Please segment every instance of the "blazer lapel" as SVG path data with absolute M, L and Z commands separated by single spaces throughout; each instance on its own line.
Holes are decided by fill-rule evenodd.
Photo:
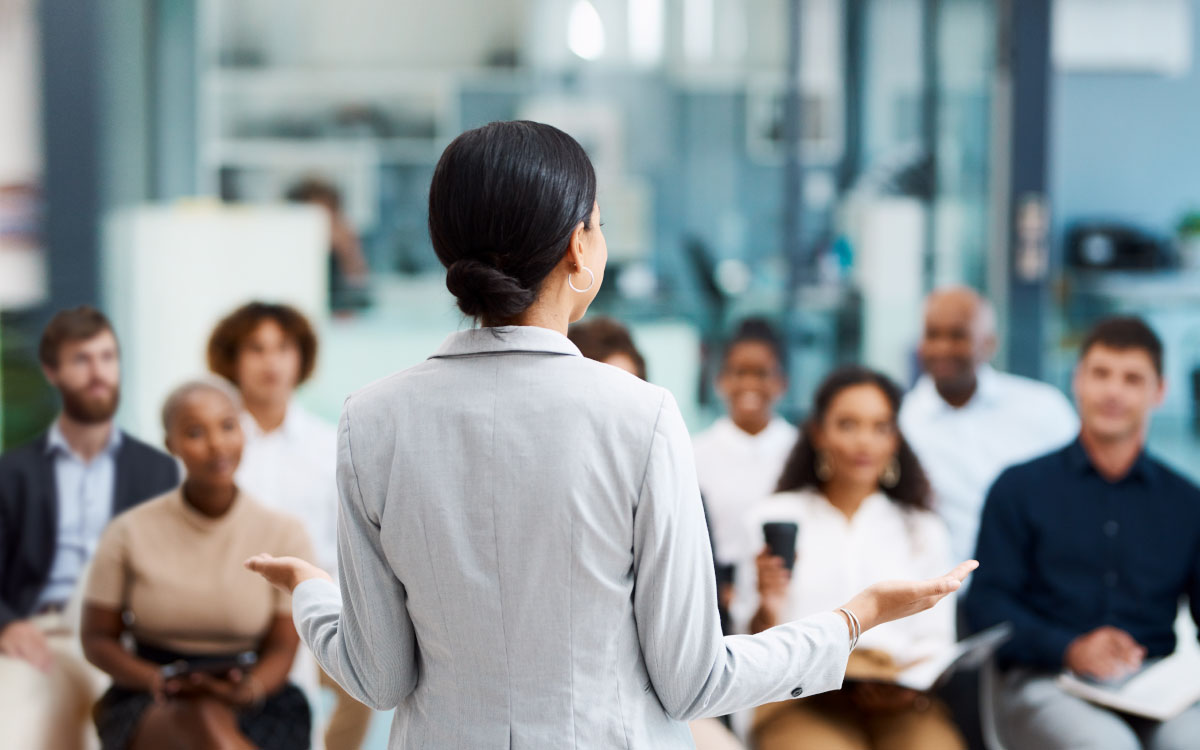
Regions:
M 36 511 L 40 516 L 39 526 L 41 530 L 43 556 L 50 562 L 46 566 L 47 574 L 57 547 L 58 528 L 57 527 L 59 514 L 55 465 L 55 455 L 47 452 L 48 436 L 43 435 L 37 446 L 41 493 Z
M 111 517 L 114 517 L 131 506 L 132 500 L 130 496 L 133 471 L 131 451 L 129 449 L 131 442 L 127 435 L 122 435 L 123 438 L 117 452 L 114 475 L 114 488 Z

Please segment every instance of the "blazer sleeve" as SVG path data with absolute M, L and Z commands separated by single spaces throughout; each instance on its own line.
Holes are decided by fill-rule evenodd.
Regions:
M 849 632 L 841 615 L 830 612 L 787 623 L 755 635 L 722 636 L 711 573 L 713 565 L 689 437 L 674 399 L 666 393 L 661 405 L 634 514 L 634 611 L 640 643 L 651 682 L 668 716 L 681 720 L 720 716 L 765 703 L 811 695 L 840 688 L 849 652 Z
M 363 498 L 353 458 L 351 432 L 351 400 L 347 399 L 339 425 L 337 479 L 339 491 L 338 552 L 341 595 L 337 585 L 323 580 L 309 580 L 297 586 L 293 594 L 293 618 L 299 634 L 323 669 L 355 699 L 378 710 L 393 709 L 414 690 L 418 675 L 417 652 L 414 628 L 406 607 L 406 591 L 385 558 L 381 542 L 379 508 L 369 508 Z

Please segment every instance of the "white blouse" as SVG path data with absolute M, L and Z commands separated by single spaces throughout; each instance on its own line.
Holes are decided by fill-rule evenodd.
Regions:
M 303 522 L 314 546 L 318 564 L 337 579 L 336 533 L 338 506 L 338 492 L 336 482 L 336 429 L 292 402 L 280 427 L 265 433 L 249 413 L 243 412 L 241 419 L 245 440 L 241 461 L 235 477 L 239 487 L 267 507 L 295 516 Z
M 743 558 L 738 567 L 736 592 L 732 615 L 739 626 L 746 627 L 759 606 L 755 559 L 765 544 L 761 524 L 774 521 L 798 523 L 796 560 L 783 622 L 834 609 L 871 584 L 890 579 L 920 580 L 941 575 L 950 570 L 949 541 L 943 521 L 933 512 L 907 509 L 878 492 L 868 497 L 850 520 L 815 490 L 778 493 L 758 505 L 748 518 L 743 546 L 754 551 Z M 926 612 L 882 625 L 863 634 L 858 647 L 885 651 L 900 663 L 926 657 L 955 642 L 956 604 L 953 594 Z
M 713 536 L 716 556 L 720 562 L 735 563 L 742 557 L 744 551 L 740 549 L 745 519 L 755 506 L 773 494 L 787 459 L 796 443 L 799 433 L 798 429 L 781 418 L 775 417 L 762 432 L 752 435 L 740 429 L 727 417 L 723 417 L 693 439 L 699 485 L 708 514 L 708 522 Z
M 1059 448 L 1072 441 L 1079 431 L 1079 421 L 1069 402 L 1060 391 L 1046 384 L 1000 372 L 985 365 L 979 369 L 977 391 L 967 404 L 957 409 L 943 401 L 929 376 L 923 376 L 904 400 L 899 417 L 902 432 L 916 452 L 935 490 L 937 511 L 946 522 L 950 533 L 953 559 L 966 560 L 974 555 L 979 522 L 988 489 L 1003 470 Z

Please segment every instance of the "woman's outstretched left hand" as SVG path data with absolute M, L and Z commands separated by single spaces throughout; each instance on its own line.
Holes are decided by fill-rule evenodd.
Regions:
M 315 565 L 296 557 L 276 557 L 263 553 L 245 560 L 244 567 L 262 576 L 275 587 L 290 595 L 299 584 L 312 579 L 332 580 L 330 575 Z

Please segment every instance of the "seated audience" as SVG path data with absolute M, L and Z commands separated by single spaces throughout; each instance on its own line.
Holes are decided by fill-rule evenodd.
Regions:
M 946 522 L 950 532 L 952 560 L 968 559 L 973 553 L 980 515 L 987 490 L 1002 470 L 1066 444 L 1078 433 L 1078 419 L 1066 398 L 1057 389 L 1039 382 L 996 371 L 988 364 L 996 352 L 995 314 L 989 303 L 972 289 L 955 286 L 933 292 L 926 301 L 919 357 L 924 373 L 904 402 L 900 416 L 900 426 L 929 474 L 935 497 L 934 508 Z
M 113 683 L 93 711 L 104 750 L 159 750 L 166 748 L 293 750 L 310 747 L 310 713 L 304 694 L 286 681 L 299 640 L 292 622 L 290 599 L 244 569 L 242 562 L 261 551 L 312 559 L 310 545 L 300 522 L 258 504 L 239 489 L 234 480 L 243 447 L 237 393 L 221 380 L 190 382 L 173 391 L 162 410 L 167 446 L 186 466 L 186 478 L 180 488 L 118 516 L 106 529 L 95 554 L 85 592 L 82 638 L 86 658 L 112 677 Z M 181 661 L 194 665 L 205 660 L 229 659 L 246 652 L 255 654 L 254 664 L 180 676 L 166 676 L 162 666 Z M 127 634 L 136 645 L 131 652 L 121 642 Z
M 1200 620 L 1200 490 L 1147 452 L 1145 445 L 1151 414 L 1164 398 L 1163 347 L 1154 332 L 1137 318 L 1113 318 L 1097 324 L 1085 339 L 1074 377 L 1074 391 L 1083 426 L 1076 440 L 1065 447 L 1003 472 L 990 490 L 983 513 L 977 549 L 980 568 L 964 602 L 970 624 L 977 629 L 1008 621 L 1015 627 L 1013 637 L 996 655 L 1000 678 L 993 693 L 997 730 L 1007 748 L 1147 750 L 1180 750 L 1199 746 L 1200 707 L 1194 706 L 1176 718 L 1162 723 L 1139 720 L 1076 698 L 1057 687 L 1056 676 L 1064 669 L 1100 681 L 1122 678 L 1139 668 L 1148 658 L 1170 655 L 1176 647 L 1174 626 L 1181 597 L 1189 597 L 1193 618 Z
M 240 419 L 246 440 L 236 478 L 238 486 L 268 508 L 294 515 L 302 521 L 315 548 L 317 564 L 337 579 L 337 545 L 336 428 L 296 404 L 295 390 L 309 378 L 316 366 L 318 342 L 310 322 L 298 311 L 287 305 L 252 302 L 237 309 L 217 325 L 208 343 L 208 363 L 211 370 L 235 384 L 241 392 L 244 409 Z M 319 684 L 335 692 L 335 704 L 323 738 L 327 750 L 355 750 L 361 746 L 373 715 L 371 709 L 352 698 L 322 671 Z M 312 661 L 306 666 L 313 675 L 318 669 Z
M 775 407 L 789 387 L 785 373 L 786 358 L 782 340 L 765 320 L 752 318 L 743 321 L 725 348 L 716 385 L 729 413 L 693 439 L 699 485 L 707 506 L 710 526 L 715 542 L 716 561 L 720 564 L 738 563 L 745 519 L 757 503 L 772 494 L 789 452 L 796 441 L 798 430 L 776 414 Z
M 777 493 L 757 506 L 747 517 L 747 532 L 762 552 L 739 571 L 737 616 L 750 617 L 750 633 L 830 609 L 873 581 L 894 578 L 926 579 L 951 566 L 945 524 L 929 510 L 930 494 L 925 473 L 896 426 L 902 391 L 884 375 L 852 366 L 832 373 L 818 389 L 811 414 L 780 478 Z M 841 691 L 759 708 L 750 733 L 758 750 L 817 748 L 824 750 L 956 750 L 965 746 L 944 705 L 936 697 L 888 684 L 850 679 Z M 937 653 L 954 643 L 955 604 L 951 599 L 913 617 L 884 625 L 864 634 L 849 662 L 848 675 L 884 677 L 899 666 Z M 789 572 L 783 560 L 764 546 L 764 522 L 794 523 L 797 527 L 794 569 Z
M 329 219 L 330 235 L 330 250 L 328 268 L 330 310 L 343 317 L 371 306 L 369 290 L 369 267 L 357 233 L 343 209 L 341 193 L 335 186 L 321 178 L 311 177 L 300 181 L 291 187 L 285 195 L 290 202 L 310 204 L 323 209 Z
M 119 347 L 109 320 L 94 308 L 81 307 L 57 313 L 48 324 L 40 342 L 39 357 L 46 376 L 62 397 L 62 410 L 45 435 L 0 457 L 0 726 L 6 748 L 77 750 L 91 731 L 88 713 L 107 680 L 83 660 L 68 604 L 76 595 L 79 580 L 110 517 L 178 485 L 178 467 L 170 457 L 116 428 L 113 421 L 120 395 Z
M 571 325 L 567 335 L 585 357 L 619 367 L 643 380 L 647 379 L 646 365 L 643 357 L 636 347 L 629 330 L 613 319 L 604 317 L 596 317 Z

